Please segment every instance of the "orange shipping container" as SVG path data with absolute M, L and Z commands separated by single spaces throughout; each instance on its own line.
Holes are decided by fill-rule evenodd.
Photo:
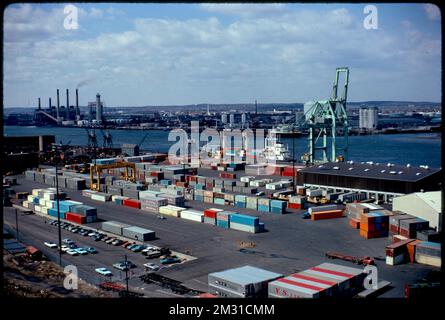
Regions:
M 349 218 L 349 224 L 352 228 L 356 229 L 360 229 L 360 221 L 359 219 Z
M 415 262 L 415 255 L 416 245 L 422 241 L 420 240 L 416 240 L 407 244 L 408 253 L 409 257 L 409 261 L 412 263 Z

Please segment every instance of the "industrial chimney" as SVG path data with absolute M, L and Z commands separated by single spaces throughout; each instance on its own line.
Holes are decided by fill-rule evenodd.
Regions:
M 66 120 L 70 120 L 69 107 L 69 89 L 66 89 Z
M 51 114 L 51 110 L 52 104 L 51 97 L 49 97 L 49 111 Z
M 38 101 L 38 110 L 41 110 L 41 101 L 39 96 Z
M 78 88 L 76 88 L 76 120 L 80 120 L 80 111 L 79 107 L 78 94 Z
M 258 109 L 257 100 L 255 100 L 255 114 L 259 113 L 258 112 Z
M 60 115 L 59 111 L 60 107 L 59 94 L 59 89 L 57 89 L 57 98 L 56 113 L 57 122 L 59 122 Z

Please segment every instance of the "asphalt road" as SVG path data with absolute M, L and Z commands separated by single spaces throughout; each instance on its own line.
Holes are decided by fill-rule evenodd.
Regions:
M 207 292 L 207 275 L 212 272 L 245 265 L 255 266 L 286 275 L 309 268 L 329 260 L 325 258 L 326 251 L 335 251 L 350 255 L 375 257 L 380 278 L 391 282 L 393 288 L 381 296 L 388 297 L 404 297 L 404 285 L 423 277 L 432 270 L 440 269 L 420 264 L 407 264 L 396 266 L 385 265 L 385 246 L 391 242 L 390 238 L 383 238 L 367 240 L 359 236 L 359 231 L 349 227 L 346 218 L 316 221 L 304 220 L 296 212 L 283 215 L 278 215 L 251 210 L 192 201 L 187 201 L 187 206 L 200 210 L 211 207 L 217 207 L 257 216 L 266 224 L 267 233 L 252 234 L 198 223 L 169 216 L 166 220 L 157 219 L 157 214 L 117 205 L 110 202 L 103 203 L 82 196 L 80 191 L 65 190 L 72 199 L 98 208 L 98 218 L 105 220 L 113 220 L 154 230 L 158 239 L 150 242 L 158 246 L 166 246 L 176 251 L 187 253 L 198 258 L 192 261 L 161 270 L 160 273 L 173 279 L 181 281 L 188 287 Z M 81 261 L 81 268 L 86 274 L 84 279 L 97 278 L 93 271 L 95 267 L 103 266 L 111 268 L 112 263 L 122 260 L 125 253 L 129 254 L 128 258 L 139 266 L 148 261 L 139 254 L 130 253 L 124 248 L 111 246 L 64 231 L 70 238 L 80 237 L 79 243 L 87 242 L 89 246 L 95 246 L 100 252 L 96 256 L 66 257 L 67 261 Z M 33 216 L 22 217 L 23 233 L 40 241 L 57 241 L 57 228 L 45 225 L 41 217 Z M 34 188 L 45 188 L 49 186 L 26 180 L 19 176 L 17 181 L 20 185 L 13 187 L 17 191 L 30 191 Z M 136 287 L 143 287 L 145 292 L 156 290 L 149 295 L 170 295 L 158 287 L 142 285 L 138 279 L 134 279 L 130 282 Z M 254 248 L 240 250 L 239 241 L 256 243 Z M 335 263 L 355 267 L 351 263 L 335 260 Z M 101 223 L 93 223 L 88 226 L 99 228 Z M 4 218 L 13 219 L 6 214 Z M 29 224 L 28 230 L 24 227 Z

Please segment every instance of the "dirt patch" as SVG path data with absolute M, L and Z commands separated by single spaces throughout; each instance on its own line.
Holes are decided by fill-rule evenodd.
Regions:
M 107 298 L 116 296 L 111 293 L 107 292 L 87 283 L 80 279 L 78 285 L 78 290 L 68 290 L 63 287 L 63 283 L 65 276 L 61 267 L 50 261 L 32 261 L 26 254 L 16 255 L 12 255 L 4 251 L 3 261 L 4 269 L 4 289 L 5 295 L 12 297 L 37 298 L 61 298 L 70 297 L 74 298 L 99 297 Z

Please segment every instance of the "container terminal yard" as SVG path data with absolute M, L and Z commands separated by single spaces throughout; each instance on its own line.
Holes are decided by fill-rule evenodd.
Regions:
M 87 166 L 74 164 L 51 137 L 26 137 L 27 141 L 40 141 L 27 149 L 42 148 L 55 157 L 45 157 L 47 162 L 4 177 L 4 232 L 9 233 L 25 246 L 33 246 L 53 262 L 77 266 L 80 279 L 117 295 L 126 292 L 143 297 L 180 297 L 209 296 L 230 297 L 311 298 L 345 296 L 403 297 L 433 290 L 437 287 L 437 275 L 441 266 L 440 244 L 441 218 L 440 168 L 340 161 L 306 165 L 291 163 L 262 164 L 225 163 L 220 160 L 195 166 L 188 164 L 171 164 L 165 154 L 145 154 L 91 159 Z M 378 267 L 379 285 L 372 289 L 364 287 L 364 266 L 369 264 Z M 61 248 L 59 252 L 58 220 L 61 225 Z M 13 242 L 3 246 L 6 251 L 18 242 Z M 135 268 L 125 268 L 126 258 Z M 107 154 L 100 147 L 94 154 Z M 266 168 L 272 168 L 272 174 L 266 174 Z
M 112 304 L 127 303 L 120 311 L 139 310 L 151 316 L 155 308 L 175 319 L 180 316 L 201 317 L 205 305 L 221 308 L 219 315 L 283 315 L 281 306 L 291 306 L 293 315 L 300 315 L 299 303 L 311 305 L 311 317 L 321 309 L 338 314 L 337 302 L 346 298 L 348 305 L 340 310 L 341 315 L 389 314 L 379 308 L 366 308 L 364 304 L 396 298 L 404 300 L 401 306 L 391 307 L 399 319 L 410 301 L 424 316 L 442 292 L 443 180 L 440 153 L 442 137 L 440 9 L 433 4 L 203 4 L 108 3 L 30 4 L 12 4 L 5 9 L 2 179 L 3 287 L 7 304 L 17 298 L 113 298 Z M 103 299 L 93 307 L 101 313 L 111 308 L 99 306 Z M 132 310 L 128 299 L 145 306 Z M 336 303 L 335 307 L 316 308 L 323 303 Z M 351 307 L 355 302 L 361 306 L 356 314 Z M 66 310 L 84 311 L 71 304 Z M 426 309 L 416 302 L 431 303 Z

